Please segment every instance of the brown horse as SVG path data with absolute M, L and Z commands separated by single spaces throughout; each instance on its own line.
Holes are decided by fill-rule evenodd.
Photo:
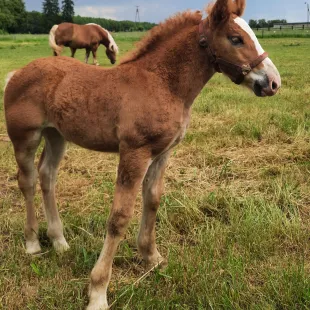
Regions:
M 100 44 L 103 44 L 106 48 L 106 55 L 110 60 L 113 65 L 116 61 L 116 56 L 118 53 L 118 47 L 110 33 L 99 25 L 95 24 L 80 25 L 76 24 L 68 23 L 63 23 L 59 25 L 54 25 L 50 31 L 49 38 L 49 42 L 50 46 L 53 50 L 55 56 L 60 56 L 64 46 L 70 47 L 71 51 L 71 57 L 75 58 L 74 57 L 76 49 L 86 49 L 86 53 L 85 62 L 88 63 L 89 54 L 92 50 L 93 58 L 93 62 L 95 65 L 99 65 L 97 58 L 97 50 Z
M 107 69 L 87 66 L 75 60 L 63 57 L 36 60 L 14 74 L 8 82 L 5 92 L 5 112 L 8 132 L 13 144 L 17 163 L 19 168 L 18 183 L 26 201 L 27 219 L 25 228 L 26 248 L 28 253 L 39 253 L 38 225 L 34 209 L 34 200 L 36 177 L 34 158 L 42 137 L 46 140 L 38 168 L 48 226 L 47 233 L 57 251 L 63 251 L 69 248 L 64 236 L 55 198 L 55 185 L 58 167 L 64 153 L 66 140 L 88 149 L 106 152 L 120 152 L 120 159 L 114 199 L 107 225 L 107 232 L 102 252 L 91 274 L 89 310 L 108 309 L 107 290 L 111 275 L 113 258 L 133 215 L 135 199 L 142 183 L 143 199 L 143 212 L 138 241 L 138 248 L 148 266 L 156 266 L 164 261 L 157 249 L 155 233 L 156 215 L 163 189 L 163 176 L 171 149 L 182 140 L 189 122 L 192 104 L 204 86 L 217 71 L 224 73 L 234 82 L 248 87 L 258 96 L 271 96 L 276 94 L 282 83 L 278 71 L 260 45 L 253 32 L 241 16 L 245 7 L 245 0 L 218 0 L 209 10 L 209 16 L 203 20 L 200 12 L 186 12 L 175 16 L 156 27 L 141 41 L 136 51 L 127 56 L 118 67 Z

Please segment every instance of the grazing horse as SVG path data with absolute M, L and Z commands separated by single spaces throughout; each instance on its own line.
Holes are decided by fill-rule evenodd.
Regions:
M 64 46 L 70 47 L 71 51 L 71 56 L 73 59 L 77 48 L 78 49 L 86 49 L 85 63 L 89 63 L 88 62 L 89 55 L 92 50 L 93 58 L 93 62 L 95 65 L 99 65 L 97 58 L 97 50 L 100 44 L 103 44 L 106 48 L 106 55 L 110 60 L 113 65 L 116 61 L 116 56 L 118 53 L 118 47 L 110 33 L 99 25 L 93 23 L 85 25 L 81 25 L 69 23 L 63 23 L 59 25 L 54 25 L 50 31 L 49 38 L 49 44 L 54 52 L 54 56 L 60 56 Z
M 172 148 L 182 140 L 189 122 L 192 104 L 202 89 L 216 72 L 221 72 L 230 78 L 234 83 L 243 85 L 251 90 L 258 96 L 274 96 L 282 84 L 278 70 L 263 49 L 249 26 L 241 17 L 245 8 L 245 0 L 218 0 L 208 11 L 208 18 L 202 19 L 202 12 L 186 12 L 178 14 L 151 30 L 134 51 L 125 57 L 119 66 L 109 69 L 88 66 L 75 60 L 64 57 L 38 59 L 16 72 L 8 82 L 5 92 L 5 113 L 8 133 L 14 146 L 16 160 L 19 168 L 18 183 L 26 201 L 27 219 L 25 227 L 26 249 L 30 255 L 41 251 L 38 236 L 38 226 L 34 206 L 36 175 L 34 163 L 35 154 L 43 136 L 45 140 L 45 145 L 38 168 L 48 226 L 47 233 L 57 251 L 61 252 L 69 248 L 63 233 L 63 228 L 57 209 L 55 197 L 55 185 L 58 167 L 64 153 L 66 141 L 70 141 L 82 147 L 103 152 L 119 152 L 120 156 L 114 199 L 107 224 L 107 233 L 101 254 L 91 273 L 88 310 L 108 309 L 107 290 L 111 275 L 113 259 L 133 215 L 136 196 L 141 185 L 143 194 L 143 213 L 137 243 L 140 252 L 148 267 L 156 266 L 164 261 L 156 246 L 155 228 L 156 216 L 163 189 L 163 176 Z

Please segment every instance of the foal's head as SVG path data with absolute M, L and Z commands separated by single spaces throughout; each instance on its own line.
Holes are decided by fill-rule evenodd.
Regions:
M 245 20 L 241 18 L 246 5 L 244 0 L 217 0 L 216 3 L 208 8 L 208 16 L 207 20 L 203 21 L 200 26 L 200 45 L 205 48 L 210 57 L 213 61 L 216 69 L 222 72 L 230 78 L 234 83 L 244 85 L 251 89 L 258 96 L 272 96 L 276 94 L 281 85 L 281 79 L 278 70 L 263 49 L 257 39 L 254 33 Z

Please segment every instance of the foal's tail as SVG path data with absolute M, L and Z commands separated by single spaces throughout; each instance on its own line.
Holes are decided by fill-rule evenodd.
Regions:
M 62 47 L 58 45 L 57 45 L 55 37 L 56 30 L 57 30 L 59 26 L 58 25 L 54 25 L 51 29 L 49 35 L 49 44 L 52 49 L 53 49 L 54 53 L 55 56 L 61 55 L 60 54 L 62 50 Z

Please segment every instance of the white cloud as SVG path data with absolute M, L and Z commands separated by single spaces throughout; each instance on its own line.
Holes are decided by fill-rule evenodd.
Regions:
M 78 15 L 86 17 L 99 17 L 116 20 L 120 20 L 120 14 L 119 16 L 120 11 L 118 7 L 114 7 L 94 6 L 79 6 L 75 8 L 75 14 Z
M 134 21 L 135 17 L 136 9 L 135 2 L 119 5 L 114 6 L 94 5 L 83 5 L 75 7 L 75 14 L 86 17 L 98 17 L 111 19 L 116 20 L 130 20 Z M 155 0 L 158 2 L 147 2 L 146 1 L 140 4 L 140 20 L 143 21 L 159 22 L 162 21 L 171 15 L 179 11 L 175 5 L 171 4 L 161 5 L 164 0 Z

